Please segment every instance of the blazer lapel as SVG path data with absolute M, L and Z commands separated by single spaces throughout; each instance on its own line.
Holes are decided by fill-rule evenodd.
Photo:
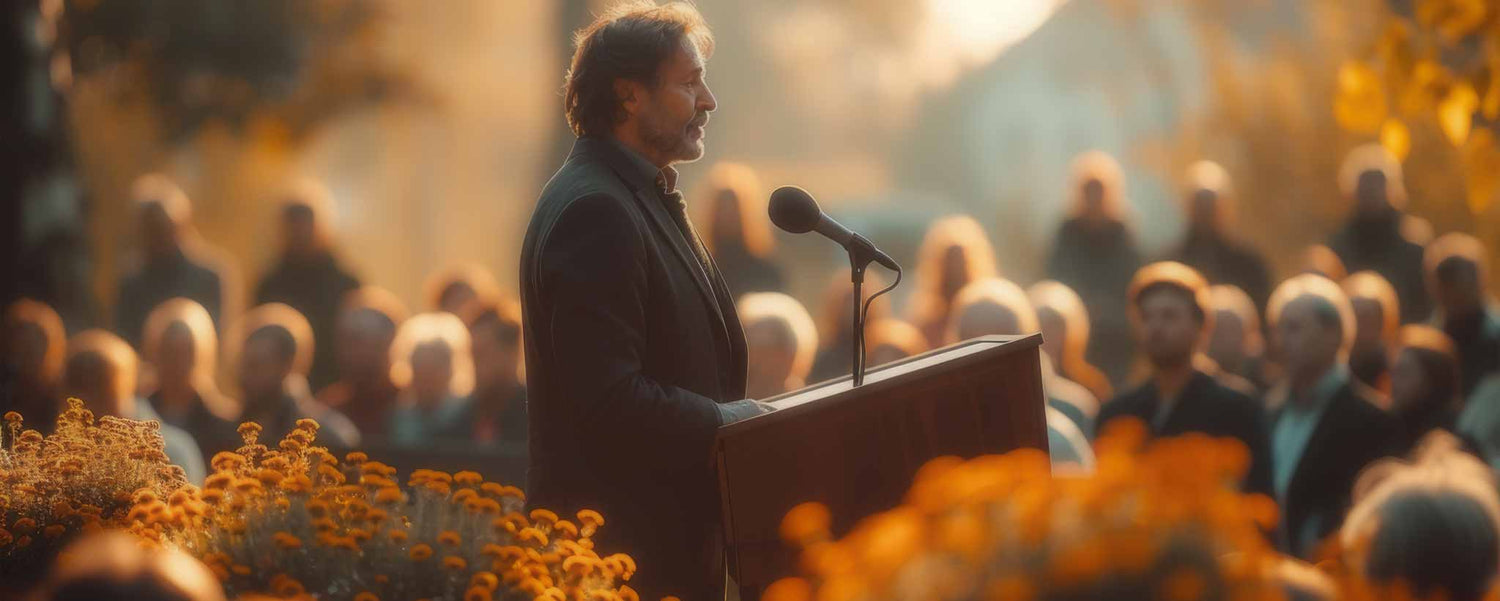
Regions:
M 1298 460 L 1297 465 L 1287 486 L 1286 496 L 1289 503 L 1303 485 L 1303 481 L 1308 477 L 1307 466 L 1319 465 L 1324 461 L 1320 456 L 1324 448 L 1336 448 L 1329 445 L 1329 438 L 1333 436 L 1335 425 L 1341 418 L 1338 414 L 1341 410 L 1343 392 L 1341 388 L 1329 402 L 1328 406 L 1323 411 Z

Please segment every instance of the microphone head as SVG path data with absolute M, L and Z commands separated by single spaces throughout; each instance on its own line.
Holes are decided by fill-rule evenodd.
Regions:
M 798 186 L 784 186 L 775 190 L 770 197 L 768 211 L 770 219 L 776 226 L 788 232 L 798 234 L 812 231 L 821 219 L 822 213 L 816 202 L 808 192 Z

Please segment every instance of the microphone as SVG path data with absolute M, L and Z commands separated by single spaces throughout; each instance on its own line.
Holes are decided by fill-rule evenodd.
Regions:
M 814 231 L 834 241 L 853 254 L 867 257 L 894 271 L 900 271 L 900 266 L 890 257 L 878 249 L 868 240 L 834 220 L 822 211 L 810 193 L 797 186 L 784 186 L 775 190 L 770 196 L 768 212 L 772 222 L 780 228 L 791 233 L 798 234 Z

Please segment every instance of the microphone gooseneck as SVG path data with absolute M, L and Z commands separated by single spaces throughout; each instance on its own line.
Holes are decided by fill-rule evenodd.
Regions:
M 853 286 L 853 313 L 852 318 L 854 345 L 852 361 L 852 382 L 855 387 L 863 384 L 865 363 L 864 328 L 870 305 L 876 298 L 893 290 L 901 281 L 902 269 L 897 263 L 868 240 L 834 220 L 822 211 L 810 193 L 798 186 L 782 186 L 770 195 L 768 211 L 771 221 L 781 229 L 794 234 L 800 234 L 814 231 L 836 242 L 848 252 L 851 265 L 851 279 Z M 870 262 L 876 262 L 896 272 L 895 282 L 864 300 L 861 293 L 865 270 Z

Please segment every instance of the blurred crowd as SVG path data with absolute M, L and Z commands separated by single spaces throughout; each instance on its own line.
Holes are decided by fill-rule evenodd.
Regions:
M 1423 436 L 1438 429 L 1455 434 L 1463 450 L 1491 465 L 1500 465 L 1500 313 L 1488 288 L 1492 251 L 1464 232 L 1442 233 L 1403 209 L 1406 196 L 1399 162 L 1377 145 L 1352 151 L 1336 177 L 1353 210 L 1343 226 L 1306 252 L 1299 272 L 1274 275 L 1261 251 L 1236 234 L 1235 190 L 1228 172 L 1209 161 L 1193 165 L 1185 175 L 1182 200 L 1188 226 L 1167 256 L 1146 257 L 1135 241 L 1121 168 L 1111 156 L 1093 151 L 1076 159 L 1069 215 L 1057 230 L 1043 280 L 1025 287 L 1006 279 L 981 223 L 961 214 L 931 222 L 916 262 L 913 293 L 900 311 L 873 304 L 867 331 L 868 362 L 874 367 L 982 335 L 1043 333 L 1042 365 L 1053 468 L 1093 471 L 1092 437 L 1113 419 L 1138 417 L 1153 437 L 1200 433 L 1239 439 L 1250 451 L 1243 490 L 1267 494 L 1282 507 L 1275 543 L 1289 554 L 1307 556 L 1343 523 L 1359 472 L 1379 458 L 1409 453 Z M 118 283 L 112 328 L 67 332 L 66 299 L 25 299 L 5 307 L 0 379 L 0 411 L 17 411 L 42 428 L 67 396 L 79 397 L 98 414 L 161 420 L 171 459 L 201 481 L 205 459 L 237 445 L 236 425 L 254 420 L 278 438 L 307 416 L 318 420 L 330 445 L 525 449 L 527 416 L 519 304 L 491 274 L 471 264 L 433 274 L 420 312 L 349 270 L 327 225 L 328 191 L 312 182 L 291 186 L 280 201 L 279 259 L 244 295 L 235 269 L 193 226 L 191 200 L 170 179 L 148 174 L 132 189 L 140 243 L 135 264 Z M 765 191 L 749 166 L 717 164 L 691 204 L 707 245 L 736 296 L 749 347 L 749 395 L 760 400 L 849 373 L 852 339 L 848 274 L 833 273 L 823 298 L 806 303 L 785 293 L 791 264 L 780 261 L 764 207 Z

